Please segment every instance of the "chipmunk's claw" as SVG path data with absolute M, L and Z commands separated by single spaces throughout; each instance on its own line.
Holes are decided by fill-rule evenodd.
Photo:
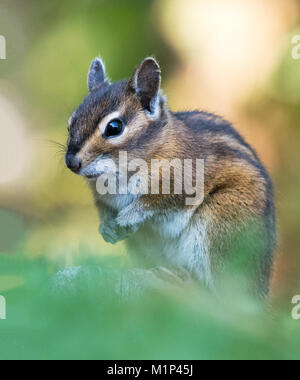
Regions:
M 126 239 L 127 238 L 135 232 L 137 232 L 135 228 L 131 226 L 122 227 L 118 225 L 116 221 L 111 221 L 111 222 L 103 224 L 101 224 L 99 228 L 99 232 L 102 236 L 105 241 L 111 244 L 115 244 Z

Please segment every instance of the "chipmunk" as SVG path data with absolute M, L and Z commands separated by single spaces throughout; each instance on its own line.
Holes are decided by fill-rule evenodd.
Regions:
M 114 243 L 124 240 L 131 255 L 147 268 L 162 266 L 174 273 L 183 273 L 213 289 L 218 279 L 230 267 L 233 272 L 237 263 L 242 267 L 242 272 L 249 287 L 262 297 L 268 294 L 276 240 L 276 226 L 272 182 L 254 149 L 246 143 L 229 122 L 213 114 L 198 111 L 173 113 L 167 106 L 167 99 L 161 91 L 161 68 L 154 58 L 148 57 L 139 64 L 130 80 L 111 83 L 107 77 L 103 61 L 98 57 L 92 62 L 88 75 L 89 94 L 69 120 L 69 137 L 67 145 L 66 164 L 71 171 L 86 178 L 91 188 L 100 217 L 100 232 L 106 242 Z M 152 160 L 204 160 L 204 185 L 202 202 L 186 205 L 186 193 L 179 194 L 172 190 L 169 194 L 157 193 L 128 193 L 100 194 L 97 188 L 97 181 L 105 172 L 109 180 L 110 169 L 100 164 L 108 160 L 118 165 L 121 150 L 131 157 L 137 158 L 151 166 Z M 195 169 L 188 174 L 195 181 Z M 176 180 L 174 172 L 170 177 L 173 185 Z

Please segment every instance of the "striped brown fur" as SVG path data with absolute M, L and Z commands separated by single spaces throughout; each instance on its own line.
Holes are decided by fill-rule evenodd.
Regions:
M 276 245 L 276 227 L 272 183 L 268 174 L 257 154 L 228 122 L 216 115 L 198 111 L 174 113 L 168 109 L 165 97 L 159 92 L 160 82 L 160 71 L 155 59 L 150 58 L 143 61 L 130 80 L 111 84 L 105 78 L 104 65 L 99 61 L 94 61 L 89 74 L 90 93 L 71 118 L 67 158 L 72 164 L 72 159 L 80 160 L 80 167 L 85 169 L 101 155 L 112 159 L 117 163 L 119 151 L 127 151 L 130 157 L 141 158 L 147 162 L 150 169 L 152 159 L 201 159 L 205 160 L 205 194 L 203 203 L 194 209 L 185 205 L 186 194 L 152 195 L 141 195 L 131 209 L 129 204 L 102 197 L 97 194 L 95 180 L 90 183 L 102 221 L 102 234 L 107 241 L 113 240 L 106 225 L 111 226 L 111 234 L 116 233 L 115 242 L 127 237 L 127 244 L 135 257 L 143 258 L 152 265 L 164 265 L 174 269 L 180 269 L 188 271 L 192 277 L 208 282 L 211 273 L 214 282 L 227 271 L 235 270 L 230 263 L 239 259 L 243 262 L 241 271 L 250 288 L 260 295 L 265 296 L 268 292 L 274 252 Z M 98 132 L 102 122 L 117 114 L 125 123 L 125 133 L 116 139 L 106 139 Z M 150 240 L 162 253 L 157 255 L 142 243 Z M 171 222 L 169 228 L 173 233 L 161 232 L 166 229 L 167 221 L 172 220 L 170 215 L 174 215 L 174 229 Z M 182 229 L 175 215 L 182 212 L 182 220 L 188 220 Z M 145 217 L 141 222 L 130 222 L 144 213 Z M 188 247 L 186 253 L 188 259 L 181 258 L 184 247 Z M 209 274 L 203 274 L 204 265 L 209 266 Z M 174 257 L 169 255 L 174 246 Z M 123 221 L 128 217 L 128 225 Z

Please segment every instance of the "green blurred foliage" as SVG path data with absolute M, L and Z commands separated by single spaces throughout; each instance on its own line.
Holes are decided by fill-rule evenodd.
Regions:
M 227 292 L 216 298 L 203 289 L 190 287 L 186 289 L 172 288 L 159 289 L 144 287 L 137 297 L 120 297 L 116 290 L 117 281 L 127 269 L 116 261 L 107 260 L 82 262 L 88 270 L 88 275 L 75 277 L 68 285 L 64 284 L 63 291 L 56 291 L 54 274 L 58 268 L 42 260 L 36 261 L 27 261 L 19 257 L 8 259 L 1 257 L 0 262 L 0 281 L 2 273 L 14 275 L 15 285 L 11 282 L 11 289 L 4 292 L 7 302 L 7 320 L 0 322 L 0 359 L 154 359 L 283 359 L 299 359 L 298 345 L 299 339 L 299 330 L 296 323 L 291 321 L 290 317 L 280 312 L 267 312 L 248 296 L 232 292 L 230 298 Z
M 19 249 L 24 239 L 26 227 L 25 226 L 25 222 L 22 217 L 14 213 L 10 212 L 6 210 L 0 210 L 0 232 L 1 236 L 0 245 L 0 253 L 7 253 L 11 252 L 12 253 Z

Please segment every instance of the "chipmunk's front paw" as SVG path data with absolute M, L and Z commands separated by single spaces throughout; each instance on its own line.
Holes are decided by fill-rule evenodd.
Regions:
M 104 224 L 100 224 L 99 231 L 105 241 L 112 244 L 116 244 L 116 243 L 124 240 L 134 233 L 137 229 L 131 226 L 122 227 L 114 220 Z

